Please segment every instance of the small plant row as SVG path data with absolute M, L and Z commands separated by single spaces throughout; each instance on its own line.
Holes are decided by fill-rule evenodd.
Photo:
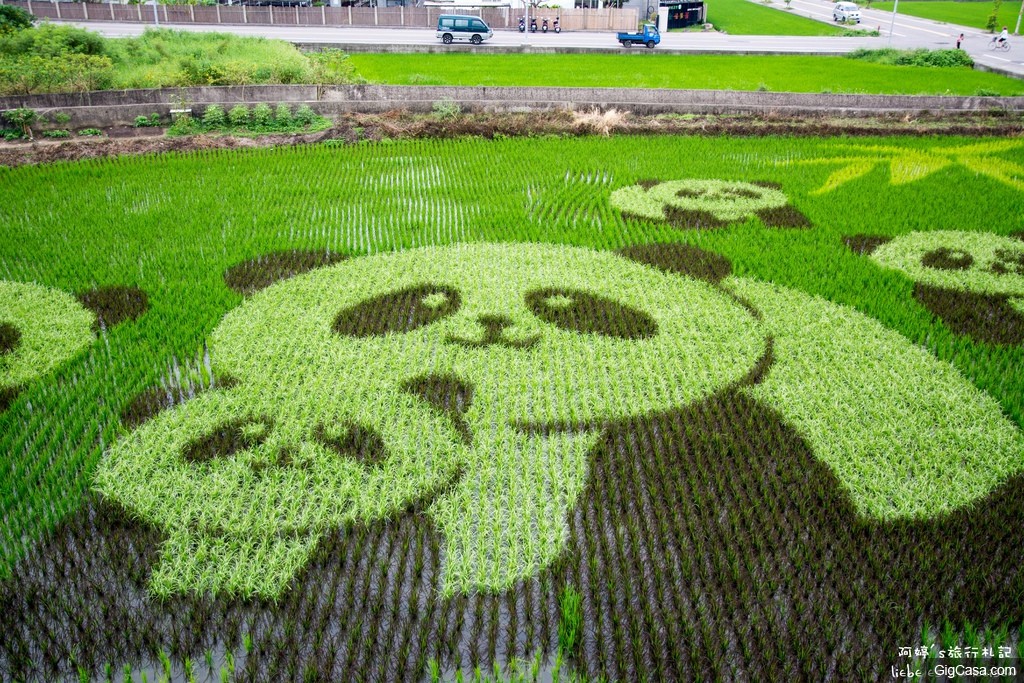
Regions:
M 199 120 L 187 115 L 179 115 L 167 132 L 173 135 L 184 135 L 205 132 L 239 132 L 256 133 L 289 132 L 320 130 L 329 126 L 328 120 L 316 114 L 309 105 L 302 104 L 293 112 L 291 105 L 282 103 L 273 108 L 268 104 L 262 102 L 251 109 L 247 105 L 238 104 L 226 111 L 219 105 L 209 105 Z

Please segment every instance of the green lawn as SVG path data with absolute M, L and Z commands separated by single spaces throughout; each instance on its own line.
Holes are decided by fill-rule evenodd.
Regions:
M 905 0 L 899 3 L 898 11 L 908 15 L 970 27 L 984 29 L 993 4 L 983 0 Z M 1017 14 L 1020 10 L 1020 4 L 1016 2 L 1003 2 L 999 9 L 999 27 L 1008 26 L 1012 29 L 1016 22 Z M 871 5 L 873 9 L 892 11 L 893 2 L 878 2 Z
M 784 10 L 781 0 L 767 6 L 747 0 L 716 0 L 708 5 L 707 21 L 713 24 L 716 29 L 732 34 L 757 35 L 787 35 L 832 36 L 841 35 L 844 30 L 835 26 L 798 16 Z
M 372 82 L 392 84 L 447 85 L 620 87 L 754 90 L 764 87 L 771 91 L 931 94 L 974 94 L 982 89 L 1007 95 L 1024 93 L 1024 83 L 1006 77 L 959 68 L 936 68 L 881 65 L 849 60 L 841 57 L 798 56 L 662 55 L 644 52 L 639 55 L 519 55 L 421 54 L 410 60 L 409 55 L 387 54 L 352 54 L 350 59 L 358 74 Z

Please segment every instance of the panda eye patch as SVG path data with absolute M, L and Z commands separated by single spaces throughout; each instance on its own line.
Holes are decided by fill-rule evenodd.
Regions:
M 921 263 L 924 267 L 942 270 L 968 270 L 974 263 L 974 259 L 971 254 L 963 250 L 942 247 L 929 251 L 921 258 Z
M 12 353 L 19 346 L 21 338 L 21 334 L 17 327 L 12 324 L 5 322 L 0 322 L 0 357 L 7 354 Z
M 437 321 L 457 311 L 461 304 L 460 295 L 455 289 L 444 285 L 425 284 L 406 288 L 370 298 L 340 312 L 334 320 L 333 331 L 339 335 L 361 338 L 385 335 L 389 333 L 405 333 Z
M 526 305 L 538 318 L 565 330 L 588 334 L 595 334 L 623 339 L 639 339 L 652 337 L 657 334 L 657 324 L 648 314 L 626 305 L 598 295 L 574 289 L 546 288 L 529 292 L 526 296 Z
M 201 463 L 223 458 L 230 458 L 237 452 L 256 447 L 263 443 L 273 425 L 269 419 L 260 418 L 258 419 L 235 419 L 219 425 L 200 437 L 192 439 L 185 447 L 182 455 L 185 461 L 191 463 Z

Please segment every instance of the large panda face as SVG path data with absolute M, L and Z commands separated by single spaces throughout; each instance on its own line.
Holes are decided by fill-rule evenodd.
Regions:
M 263 563 L 285 583 L 320 533 L 347 520 L 386 518 L 423 499 L 446 538 L 446 589 L 499 589 L 536 571 L 559 554 L 566 517 L 586 477 L 586 455 L 608 421 L 693 402 L 742 379 L 765 353 L 766 337 L 749 311 L 715 287 L 681 276 L 663 273 L 612 254 L 565 246 L 482 244 L 418 250 L 355 259 L 297 277 L 264 290 L 227 315 L 211 336 L 211 351 L 217 371 L 237 380 L 230 388 L 205 394 L 146 423 L 114 447 L 99 476 L 100 488 L 168 531 L 172 539 L 154 579 L 168 590 L 192 587 L 246 590 L 228 570 L 203 576 L 171 555 L 170 548 L 244 564 L 232 548 L 248 538 L 285 563 Z M 151 495 L 153 490 L 175 490 L 173 500 Z

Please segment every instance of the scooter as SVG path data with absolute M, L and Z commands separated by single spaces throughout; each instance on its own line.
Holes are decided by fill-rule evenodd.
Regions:
M 561 30 L 560 25 L 559 18 L 556 17 L 553 22 L 553 29 L 555 34 L 559 34 Z
M 530 20 L 530 32 L 532 33 L 536 33 L 537 31 L 537 24 L 536 19 L 532 17 Z
M 547 33 L 549 27 L 548 20 L 549 19 L 545 18 L 542 21 L 542 28 L 541 26 L 542 33 Z
M 518 29 L 520 33 L 524 33 L 526 30 L 525 18 L 524 17 L 520 17 L 518 23 Z

